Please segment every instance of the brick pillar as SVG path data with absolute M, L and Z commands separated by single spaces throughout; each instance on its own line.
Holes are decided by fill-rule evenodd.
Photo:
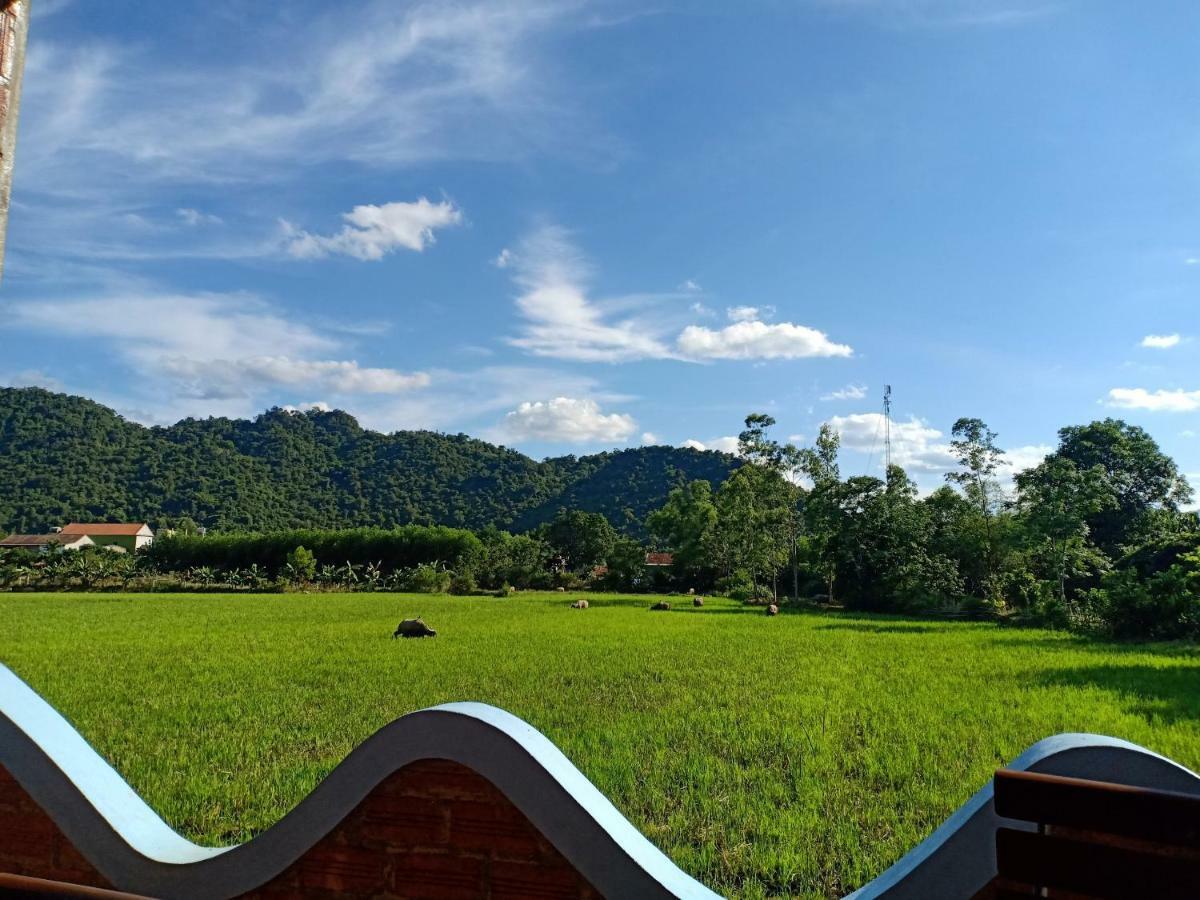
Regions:
M 30 0 L 0 0 L 0 274 L 3 269 L 3 262 L 16 140 L 17 122 L 29 16 Z

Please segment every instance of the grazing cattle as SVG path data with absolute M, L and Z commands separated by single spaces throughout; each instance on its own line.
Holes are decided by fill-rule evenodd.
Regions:
M 702 607 L 704 604 L 704 597 L 695 597 L 693 600 L 694 607 Z
M 694 595 L 695 593 L 695 589 L 693 588 L 689 588 L 688 593 L 690 595 Z
M 779 607 L 775 604 L 771 604 L 766 607 L 766 614 L 769 616 L 774 616 L 778 615 L 779 611 Z
M 392 637 L 417 638 L 436 636 L 436 631 L 428 627 L 420 617 L 415 619 L 406 619 L 400 622 L 395 631 Z
M 589 608 L 589 604 L 588 600 L 584 599 L 579 599 L 570 604 L 571 608 L 576 609 L 585 609 Z
M 565 587 L 560 586 L 556 588 L 557 593 L 558 592 L 565 592 Z
M 650 607 L 651 610 L 661 611 L 670 610 L 671 607 L 669 601 L 659 601 Z

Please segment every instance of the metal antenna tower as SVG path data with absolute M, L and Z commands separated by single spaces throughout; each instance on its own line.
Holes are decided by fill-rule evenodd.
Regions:
M 884 391 L 883 406 L 884 423 L 885 433 L 884 439 L 885 445 L 885 473 L 889 470 L 892 464 L 892 449 L 890 429 L 891 423 L 891 398 L 892 390 L 891 385 L 885 385 Z

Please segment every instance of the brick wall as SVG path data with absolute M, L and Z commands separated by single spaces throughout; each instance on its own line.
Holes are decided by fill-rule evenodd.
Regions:
M 444 760 L 424 760 L 404 767 L 380 784 L 333 830 L 280 875 L 245 896 L 249 898 L 297 897 L 318 900 L 358 897 L 407 898 L 427 900 L 454 898 L 487 898 L 493 900 L 597 900 L 600 896 L 508 799 L 488 781 L 466 767 Z M 5 771 L 0 768 L 0 871 L 103 887 L 112 887 L 72 847 L 61 832 Z
M 5 768 L 0 767 L 0 872 L 48 879 L 106 888 L 113 887 L 79 853 L 49 817 L 16 782 Z

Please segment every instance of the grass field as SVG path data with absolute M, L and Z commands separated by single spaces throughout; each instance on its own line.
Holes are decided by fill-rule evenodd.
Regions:
M 450 700 L 478 700 L 504 707 L 545 732 L 624 813 L 683 868 L 719 891 L 735 896 L 839 896 L 875 876 L 923 838 L 1007 761 L 1037 739 L 1061 731 L 1086 730 L 1122 736 L 1200 769 L 1200 651 L 1176 645 L 1109 646 L 1051 632 L 840 614 L 784 614 L 775 619 L 719 598 L 663 613 L 647 611 L 648 599 L 593 595 L 587 612 L 568 609 L 569 594 L 524 594 L 506 599 L 388 595 L 112 595 L 0 594 L 0 658 L 63 712 L 167 820 L 194 839 L 212 843 L 239 842 L 274 823 L 367 735 L 402 713 Z M 419 614 L 440 632 L 432 641 L 391 641 L 398 619 Z

